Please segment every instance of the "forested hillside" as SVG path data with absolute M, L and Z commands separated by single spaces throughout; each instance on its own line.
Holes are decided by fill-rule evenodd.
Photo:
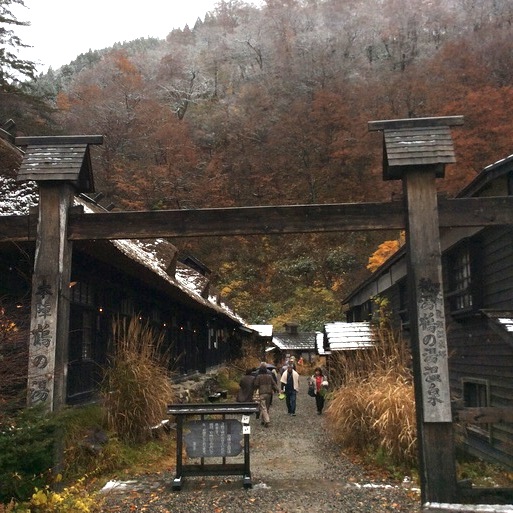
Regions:
M 499 0 L 265 0 L 259 8 L 238 0 L 220 1 L 215 10 L 191 27 L 171 31 L 166 40 L 142 39 L 79 56 L 67 66 L 39 77 L 32 87 L 54 109 L 52 126 L 43 115 L 4 104 L 0 108 L 0 115 L 17 119 L 19 133 L 105 134 L 105 144 L 93 150 L 97 189 L 121 209 L 163 209 L 387 200 L 400 192 L 400 184 L 381 181 L 382 142 L 379 134 L 367 132 L 368 120 L 445 115 L 465 115 L 465 126 L 453 130 L 458 163 L 449 167 L 439 188 L 452 195 L 470 181 L 481 168 L 513 152 L 510 122 L 513 116 L 513 1 Z M 256 323 L 298 320 L 306 330 L 343 318 L 339 301 L 365 275 L 368 258 L 382 240 L 398 238 L 397 233 L 199 239 L 174 241 L 183 251 L 191 251 L 217 273 L 218 285 L 246 320 Z

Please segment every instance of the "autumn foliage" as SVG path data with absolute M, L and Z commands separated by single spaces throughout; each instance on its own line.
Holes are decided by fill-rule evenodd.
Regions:
M 37 79 L 33 86 L 45 99 L 44 104 L 55 108 L 54 124 L 41 122 L 32 110 L 1 106 L 3 116 L 16 117 L 20 132 L 39 126 L 41 133 L 105 134 L 105 144 L 92 150 L 96 188 L 121 209 L 159 209 L 382 201 L 399 192 L 399 183 L 382 181 L 382 142 L 380 136 L 367 130 L 368 120 L 463 114 L 466 123 L 452 130 L 458 163 L 446 167 L 446 178 L 438 182 L 439 191 L 454 195 L 485 166 L 512 153 L 509 122 L 513 117 L 513 10 L 510 2 L 490 0 L 475 2 L 448 2 L 420 0 L 351 1 L 319 0 L 278 2 L 267 0 L 258 7 L 242 1 L 222 2 L 192 27 L 172 29 L 165 40 L 140 39 L 78 56 L 72 63 Z M 345 234 L 301 237 L 299 244 L 292 238 L 269 239 L 184 240 L 184 248 L 198 254 L 212 269 L 224 268 L 218 279 L 246 318 L 256 323 L 291 314 L 281 297 L 304 298 L 303 288 L 322 287 L 330 297 L 329 315 L 336 315 L 330 306 L 343 298 L 364 275 L 369 256 L 381 242 L 367 269 L 374 270 L 398 246 L 395 233 L 349 237 Z M 317 315 L 314 308 L 306 308 L 303 316 Z
M 376 250 L 370 257 L 367 265 L 367 269 L 372 272 L 376 271 L 376 270 L 404 244 L 404 239 L 405 235 L 403 231 L 398 240 L 387 240 L 380 244 Z

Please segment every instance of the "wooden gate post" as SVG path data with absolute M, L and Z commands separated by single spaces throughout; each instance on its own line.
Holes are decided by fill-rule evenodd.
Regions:
M 65 405 L 66 397 L 69 327 L 69 287 L 71 271 L 72 246 L 67 234 L 68 216 L 75 192 L 94 192 L 88 144 L 102 144 L 102 136 L 66 137 L 18 137 L 15 141 L 18 146 L 28 146 L 16 180 L 36 180 L 39 190 L 38 221 L 32 291 L 27 394 L 28 406 L 43 404 L 47 411 L 58 410 Z
M 39 215 L 34 268 L 32 283 L 32 299 L 30 333 L 27 405 L 32 406 L 43 403 L 49 411 L 60 409 L 65 404 L 66 392 L 69 316 L 69 300 L 68 295 L 71 270 L 71 244 L 67 239 L 67 220 L 69 207 L 72 203 L 73 189 L 69 184 L 63 183 L 49 186 L 44 183 L 39 183 Z
M 459 116 L 446 118 L 424 118 L 369 122 L 369 130 L 384 130 L 384 179 L 402 179 L 407 213 L 408 292 L 416 408 L 422 502 L 450 503 L 454 501 L 457 490 L 447 350 L 437 198 L 435 177 L 443 177 L 445 163 L 455 162 L 449 126 L 462 124 L 463 118 Z

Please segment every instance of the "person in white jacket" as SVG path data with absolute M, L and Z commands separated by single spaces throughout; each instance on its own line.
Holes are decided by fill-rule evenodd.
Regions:
M 296 402 L 297 394 L 299 390 L 299 375 L 294 368 L 294 364 L 291 362 L 289 362 L 287 369 L 282 375 L 280 381 L 281 385 L 281 389 L 285 394 L 287 409 L 289 415 L 296 416 Z

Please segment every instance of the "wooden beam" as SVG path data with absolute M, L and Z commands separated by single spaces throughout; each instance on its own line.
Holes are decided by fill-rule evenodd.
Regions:
M 92 144 L 99 145 L 103 144 L 103 135 L 76 135 L 74 136 L 21 136 L 15 138 L 15 144 L 18 146 L 27 146 L 31 145 L 34 146 L 57 145 L 80 144 Z
M 67 239 L 67 220 L 69 208 L 72 203 L 74 190 L 70 184 L 56 184 L 39 183 L 39 223 L 32 283 L 32 299 L 27 390 L 27 402 L 29 406 L 42 405 L 48 411 L 58 410 L 65 406 L 67 377 L 69 322 L 69 286 L 71 271 L 72 245 Z
M 388 120 L 368 121 L 368 131 L 376 131 L 393 129 L 412 128 L 443 126 L 459 126 L 464 124 L 464 116 L 446 116 L 444 117 L 435 117 L 411 118 Z
M 227 236 L 240 235 L 387 230 L 404 229 L 403 206 L 401 201 L 381 203 L 280 206 L 275 206 L 182 210 L 129 212 L 109 212 L 93 214 L 79 214 L 75 210 L 70 213 L 69 240 L 133 238 Z M 513 197 L 486 197 L 479 198 L 439 199 L 439 227 L 474 227 L 513 224 Z M 0 241 L 8 240 L 17 242 L 35 240 L 37 221 L 37 215 L 24 216 L 0 216 Z

